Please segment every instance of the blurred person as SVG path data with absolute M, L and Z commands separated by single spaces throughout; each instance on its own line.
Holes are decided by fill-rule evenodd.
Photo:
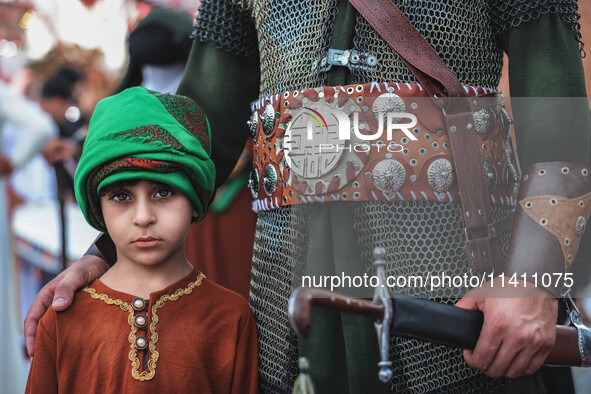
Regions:
M 117 90 L 119 92 L 129 87 L 140 86 L 163 93 L 175 93 L 182 77 L 188 57 L 192 43 L 190 36 L 192 29 L 192 20 L 186 12 L 159 7 L 154 7 L 145 18 L 141 19 L 128 38 L 129 64 Z
M 73 197 L 73 176 L 75 171 L 77 160 L 81 152 L 81 147 L 86 131 L 86 119 L 80 111 L 78 104 L 84 88 L 84 74 L 70 67 L 64 66 L 58 69 L 43 85 L 40 103 L 44 111 L 50 114 L 59 129 L 59 137 L 51 140 L 47 143 L 42 152 L 48 163 L 55 167 L 58 180 L 61 190 L 57 192 L 64 192 Z
M 37 153 L 23 166 L 13 171 L 7 179 L 9 189 L 12 194 L 11 209 L 15 208 L 23 202 L 43 203 L 55 201 L 57 197 L 56 190 L 56 181 L 55 172 L 41 153 Z M 3 129 L 3 148 L 6 155 L 21 145 L 28 142 L 22 139 L 22 134 L 18 126 L 7 122 Z M 54 122 L 51 122 L 54 128 L 56 137 L 59 132 Z M 54 139 L 50 139 L 46 144 L 50 143 Z
M 48 140 L 57 134 L 50 118 L 38 106 L 12 91 L 4 82 L 0 80 L 0 145 L 2 144 L 2 132 L 4 124 L 11 123 L 18 131 L 21 142 L 10 152 L 3 154 L 4 150 L 0 147 L 0 296 L 4 303 L 3 317 L 0 323 L 0 382 L 2 392 L 15 393 L 23 391 L 26 375 L 25 358 L 20 344 L 16 311 L 16 290 L 13 283 L 18 283 L 14 268 L 13 254 L 11 251 L 10 228 L 7 205 L 7 178 L 13 170 L 21 167 L 37 153 Z
M 80 72 L 70 67 L 62 66 L 51 76 L 44 83 L 41 93 L 41 98 L 40 102 L 43 110 L 50 114 L 59 127 L 60 131 L 60 137 L 68 138 L 75 134 L 78 129 L 83 126 L 86 122 L 84 115 L 79 112 L 71 114 L 67 111 L 71 108 L 78 108 L 78 103 L 83 93 L 84 85 L 84 75 Z

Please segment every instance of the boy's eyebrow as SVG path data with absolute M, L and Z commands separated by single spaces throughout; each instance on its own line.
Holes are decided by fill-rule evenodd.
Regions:
M 108 194 L 119 193 L 125 191 L 125 187 L 133 186 L 143 180 L 141 179 L 136 179 L 134 180 L 123 180 L 104 187 L 100 192 L 100 196 L 104 196 Z M 167 188 L 177 190 L 175 187 L 159 181 L 151 180 L 146 180 L 154 186 L 152 187 L 161 188 Z
M 128 185 L 119 185 L 113 184 L 115 185 L 110 185 L 105 187 L 100 191 L 99 195 L 102 196 L 110 195 L 110 194 L 123 192 L 126 189 L 124 188 Z
M 102 196 L 116 192 L 122 192 L 124 191 L 126 187 L 135 185 L 136 184 L 141 180 L 137 179 L 139 180 L 124 180 L 108 185 L 101 189 L 99 195 Z
M 156 186 L 159 187 L 167 188 L 176 189 L 175 187 L 162 182 L 156 181 L 151 181 L 153 180 L 149 181 Z

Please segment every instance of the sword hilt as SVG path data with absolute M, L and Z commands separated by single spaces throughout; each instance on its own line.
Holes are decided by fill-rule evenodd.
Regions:
M 376 269 L 376 275 L 378 279 L 378 283 L 374 293 L 374 302 L 383 306 L 383 316 L 381 320 L 373 323 L 376 329 L 380 356 L 379 369 L 379 379 L 383 382 L 389 382 L 392 378 L 392 372 L 391 367 L 392 363 L 389 360 L 389 352 L 390 330 L 393 314 L 391 295 L 388 289 L 386 281 L 385 269 L 386 261 L 385 262 L 386 250 L 382 247 L 376 247 L 373 252 L 374 262 L 374 266 Z

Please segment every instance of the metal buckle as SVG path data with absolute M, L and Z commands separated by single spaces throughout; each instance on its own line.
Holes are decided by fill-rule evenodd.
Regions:
M 485 226 L 477 227 L 471 229 L 471 232 L 474 233 L 484 234 L 484 236 L 476 237 L 471 236 L 469 231 L 463 222 L 464 227 L 464 231 L 465 239 L 466 242 L 475 240 L 480 239 L 487 239 L 491 238 L 491 232 L 489 226 Z
M 319 61 L 315 61 L 312 66 L 313 72 L 317 69 L 322 72 L 328 71 L 334 66 L 342 66 L 350 69 L 374 67 L 377 65 L 377 58 L 376 56 L 366 52 L 362 52 L 354 49 L 347 50 L 331 49 L 328 50 L 328 55 Z
M 331 65 L 337 65 L 348 66 L 349 62 L 352 52 L 358 52 L 354 50 L 345 50 L 329 49 L 328 58 L 327 62 Z M 356 53 L 357 58 L 360 56 Z

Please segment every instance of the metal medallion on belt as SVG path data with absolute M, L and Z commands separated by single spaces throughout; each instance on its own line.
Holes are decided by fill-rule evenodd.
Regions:
M 313 103 L 305 105 L 292 119 L 286 130 L 284 144 L 287 150 L 286 163 L 293 173 L 303 178 L 311 179 L 320 178 L 330 173 L 337 165 L 344 151 L 335 149 L 328 149 L 329 145 L 344 146 L 338 135 L 339 127 L 343 113 L 335 110 L 325 105 Z M 349 119 L 345 114 L 345 120 L 348 125 Z
M 289 184 L 296 185 L 295 189 L 302 195 L 318 195 L 335 192 L 342 188 L 354 179 L 365 165 L 369 154 L 365 152 L 356 152 L 351 149 L 352 144 L 359 142 L 354 135 L 349 139 L 344 140 L 340 137 L 344 134 L 350 135 L 350 120 L 348 113 L 362 110 L 350 99 L 339 107 L 334 102 L 328 103 L 320 97 L 316 100 L 300 97 L 297 110 L 285 110 L 291 114 L 291 119 L 285 126 L 285 136 L 283 141 L 284 151 L 284 160 L 279 163 L 280 169 L 289 168 L 290 172 Z

